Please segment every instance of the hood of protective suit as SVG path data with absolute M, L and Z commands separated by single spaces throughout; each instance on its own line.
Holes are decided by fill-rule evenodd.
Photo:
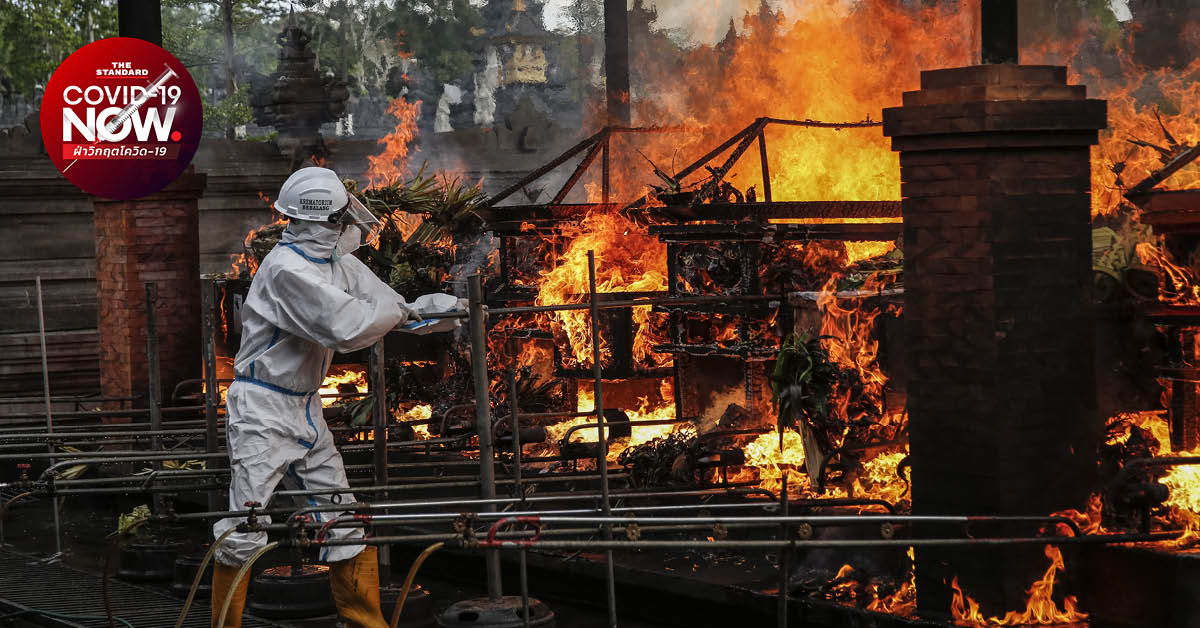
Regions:
M 302 252 L 311 257 L 323 260 L 329 260 L 334 257 L 334 251 L 340 235 L 340 230 L 329 224 L 302 220 L 291 220 L 281 238 L 281 243 L 293 245 L 300 248 Z

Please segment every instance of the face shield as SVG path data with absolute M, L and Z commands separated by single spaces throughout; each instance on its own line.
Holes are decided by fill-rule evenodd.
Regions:
M 383 226 L 381 222 L 353 195 L 349 195 L 349 203 L 344 209 L 330 216 L 331 221 L 339 227 L 344 236 L 357 231 L 358 236 L 355 248 L 363 246 L 373 246 L 379 239 Z M 349 227 L 356 227 L 356 229 L 349 229 Z

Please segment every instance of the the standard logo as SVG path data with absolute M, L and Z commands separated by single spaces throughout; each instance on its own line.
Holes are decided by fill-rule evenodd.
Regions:
M 192 160 L 201 138 L 203 106 L 195 84 L 179 59 L 154 44 L 135 38 L 110 38 L 91 43 L 72 54 L 56 70 L 45 88 L 40 115 L 43 140 L 49 157 L 68 180 L 87 193 L 108 199 L 123 200 L 145 196 L 160 191 L 177 178 Z

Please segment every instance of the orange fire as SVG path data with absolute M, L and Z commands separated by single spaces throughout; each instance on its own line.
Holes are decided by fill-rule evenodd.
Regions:
M 1109 131 L 1102 134 L 1100 146 L 1093 153 L 1093 213 L 1111 213 L 1120 206 L 1124 189 L 1135 185 L 1160 168 L 1167 159 L 1161 151 L 1153 147 L 1135 145 L 1129 140 L 1138 140 L 1172 152 L 1180 146 L 1191 146 L 1200 143 L 1200 85 L 1188 78 L 1200 70 L 1200 58 L 1183 70 L 1168 69 L 1148 70 L 1133 61 L 1127 51 L 1132 49 L 1132 42 L 1125 42 L 1117 56 L 1121 69 L 1119 78 L 1088 72 L 1082 76 L 1108 103 Z M 1167 180 L 1161 187 L 1169 189 L 1186 189 L 1200 187 L 1200 169 L 1186 168 Z M 1172 137 L 1167 138 L 1163 130 L 1164 126 Z M 1118 175 L 1117 164 L 1124 164 Z
M 242 252 L 232 254 L 232 264 L 227 275 L 244 279 L 248 279 L 258 272 L 258 259 L 251 255 L 251 244 L 258 235 L 267 229 L 282 225 L 287 225 L 288 219 L 280 214 L 275 214 L 275 205 L 271 205 L 271 198 L 258 191 L 258 197 L 271 209 L 274 220 L 256 228 L 251 229 L 241 243 Z
M 816 304 L 822 313 L 820 335 L 829 338 L 824 345 L 834 363 L 853 369 L 861 376 L 866 393 L 882 399 L 884 386 L 887 380 L 877 361 L 879 343 L 874 324 L 879 315 L 887 309 L 883 307 L 866 307 L 861 299 L 851 298 L 847 299 L 839 298 L 837 287 L 840 276 L 835 275 L 828 280 Z M 872 274 L 861 288 L 867 292 L 882 292 L 897 280 L 894 275 Z M 849 399 L 844 399 L 839 402 L 843 410 Z
M 1167 289 L 1159 294 L 1159 301 L 1178 304 L 1200 304 L 1200 284 L 1197 280 L 1196 271 L 1173 261 L 1171 255 L 1165 250 L 1146 242 L 1141 242 L 1134 247 L 1134 257 L 1142 265 L 1157 269 L 1162 278 L 1162 287 Z
M 1078 525 L 1083 534 L 1101 534 L 1109 532 L 1102 525 L 1102 514 L 1103 504 L 1101 496 L 1097 493 L 1092 493 L 1089 498 L 1084 512 L 1074 509 L 1069 509 L 1053 513 L 1052 516 L 1068 518 Z M 1060 524 L 1059 534 L 1069 534 L 1069 532 Z
M 565 235 L 571 239 L 566 251 L 554 261 L 554 267 L 542 275 L 536 302 L 539 306 L 587 302 L 589 289 L 588 251 L 595 252 L 596 288 L 598 293 L 633 292 L 658 292 L 666 290 L 666 246 L 641 228 L 616 214 L 606 213 L 593 213 L 586 216 L 577 229 L 570 229 Z M 580 367 L 592 365 L 591 325 L 588 311 L 554 312 L 551 326 L 556 337 L 562 339 L 570 349 L 569 357 Z M 633 343 L 633 359 L 640 364 L 648 360 L 657 365 L 664 364 L 664 359 L 650 349 L 661 341 L 651 322 L 653 315 L 648 307 L 634 308 L 635 337 Z M 610 349 L 602 336 L 601 352 L 607 359 Z
M 914 567 L 915 555 L 914 548 L 910 546 L 906 552 L 909 562 L 909 579 L 903 583 L 893 594 L 881 597 L 876 593 L 873 600 L 866 606 L 867 610 L 903 616 L 910 616 L 916 611 L 917 601 L 917 592 Z
M 891 588 L 872 579 L 861 579 L 859 574 L 850 564 L 844 564 L 831 582 L 830 597 L 836 601 L 853 606 L 859 606 L 865 600 L 865 610 L 901 616 L 912 616 L 916 609 L 916 593 L 915 574 L 910 568 L 909 578 L 889 593 L 884 592 Z M 907 554 L 911 562 L 914 558 L 913 547 L 908 547 Z
M 807 475 L 803 474 L 805 458 L 802 439 L 798 432 L 787 430 L 783 436 L 783 448 L 781 452 L 779 432 L 773 429 L 770 432 L 757 436 L 743 448 L 747 469 L 753 471 L 760 483 L 760 487 L 778 494 L 782 489 L 782 479 L 785 472 L 789 473 L 789 494 L 796 495 L 809 491 L 811 485 Z M 741 481 L 748 478 L 739 475 L 730 478 Z
M 333 397 L 329 395 L 336 395 L 342 392 L 340 387 L 345 384 L 353 385 L 358 393 L 366 394 L 369 390 L 365 375 L 365 371 L 346 368 L 327 374 L 319 390 L 323 407 L 328 407 L 342 403 L 342 399 L 338 397 Z
M 687 131 L 663 137 L 643 152 L 665 169 L 681 157 L 703 154 L 760 116 L 845 122 L 880 118 L 882 108 L 899 105 L 902 90 L 918 88 L 918 70 L 966 65 L 971 59 L 974 12 L 971 2 L 941 3 L 945 7 L 907 10 L 899 3 L 879 1 L 847 3 L 836 0 L 820 0 L 795 4 L 797 21 L 750 13 L 738 26 L 739 39 L 713 47 L 697 47 L 679 68 L 654 57 L 635 60 L 644 72 L 661 76 L 652 92 L 634 99 L 635 121 L 644 124 L 682 124 Z M 877 128 L 815 129 L 770 125 L 765 131 L 773 200 L 892 200 L 900 198 L 899 160 Z M 726 178 L 743 190 L 754 184 L 762 192 L 760 159 L 744 157 Z M 702 169 L 695 177 L 708 175 Z
M 432 416 L 432 406 L 428 404 L 419 404 L 409 409 L 396 418 L 398 421 L 406 423 L 418 421 L 428 421 Z M 416 440 L 427 440 L 433 437 L 429 429 L 428 424 L 419 424 L 415 425 L 411 425 L 414 431 Z
M 1169 496 L 1164 505 L 1169 509 L 1166 518 L 1177 526 L 1182 524 L 1184 532 L 1182 536 L 1165 544 L 1169 547 L 1180 549 L 1190 549 L 1200 543 L 1200 466 L 1194 465 L 1164 466 L 1165 475 L 1157 480 L 1168 488 Z M 1128 426 L 1136 426 L 1148 431 L 1158 444 L 1157 456 L 1200 456 L 1200 448 L 1189 451 L 1176 451 L 1171 448 L 1170 431 L 1165 411 L 1147 411 L 1124 415 Z M 1127 429 L 1124 433 L 1116 435 L 1112 442 L 1119 443 L 1129 438 L 1131 430 Z M 1099 509 L 1099 497 L 1092 495 L 1096 503 L 1095 508 Z M 1089 516 L 1092 507 L 1089 503 Z
M 674 424 L 663 424 L 659 425 L 632 425 L 630 438 L 610 439 L 608 458 L 613 461 L 623 449 L 645 443 L 656 438 L 667 436 L 680 427 Z M 675 408 L 673 402 L 668 402 L 656 404 L 646 398 L 642 398 L 638 409 L 625 411 L 631 422 L 648 421 L 671 420 L 675 419 Z M 570 419 L 547 427 L 548 438 L 555 442 L 561 440 L 572 427 L 584 425 L 594 425 L 596 421 L 595 416 L 589 416 Z M 595 408 L 594 394 L 591 389 L 581 388 L 577 401 L 577 412 L 592 412 Z M 572 441 L 585 442 L 596 442 L 600 439 L 596 428 L 583 428 L 572 433 Z M 671 394 L 664 397 L 670 400 Z
M 1075 596 L 1068 596 L 1064 598 L 1061 611 L 1053 598 L 1053 592 L 1056 574 L 1059 570 L 1066 572 L 1061 552 L 1056 548 L 1047 544 L 1044 554 L 1052 561 L 1041 580 L 1034 582 L 1028 592 L 1030 597 L 1024 612 L 1009 611 L 1003 618 L 992 617 L 987 618 L 980 612 L 978 603 L 969 596 L 964 594 L 958 584 L 957 577 L 953 579 L 951 586 L 954 592 L 951 609 L 955 622 L 960 625 L 981 627 L 992 626 L 1037 625 L 1069 624 L 1083 621 L 1088 618 L 1088 614 L 1078 610 Z
M 397 122 L 393 130 L 378 141 L 385 148 L 380 154 L 368 157 L 369 167 L 366 176 L 371 187 L 386 186 L 404 178 L 407 173 L 412 144 L 418 133 L 417 122 L 420 116 L 421 101 L 410 103 L 402 98 L 395 98 L 388 105 L 387 112 L 396 118 Z

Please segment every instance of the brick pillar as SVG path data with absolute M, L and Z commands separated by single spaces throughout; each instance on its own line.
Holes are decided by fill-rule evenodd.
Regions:
M 157 194 L 129 201 L 93 199 L 96 246 L 96 271 L 101 379 L 101 392 L 106 396 L 148 396 L 146 342 L 145 283 L 157 283 L 158 300 L 156 310 L 163 398 L 168 398 L 178 381 L 201 376 L 198 200 L 204 188 L 205 176 L 188 169 L 179 179 Z
M 901 156 L 906 287 L 904 315 L 909 362 L 908 407 L 911 444 L 914 514 L 1039 515 L 1085 503 L 1101 425 L 1096 415 L 1091 325 L 1090 148 L 1106 124 L 1106 102 L 1086 99 L 1086 87 L 1066 85 L 1066 68 L 1006 64 L 922 72 L 920 91 L 904 93 L 903 106 L 884 110 L 884 130 Z M 919 606 L 944 613 L 949 611 L 949 582 L 956 575 L 965 590 L 991 614 L 1024 609 L 1027 588 L 1048 565 L 1038 546 L 1021 549 L 917 549 Z

